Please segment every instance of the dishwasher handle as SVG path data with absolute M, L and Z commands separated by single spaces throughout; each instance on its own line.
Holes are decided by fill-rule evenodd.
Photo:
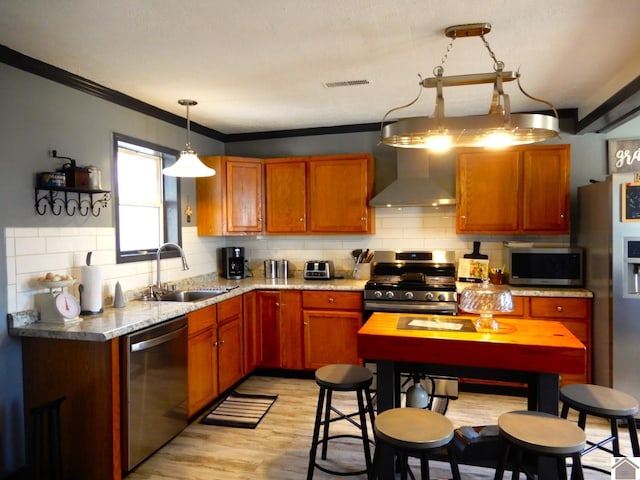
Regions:
M 137 352 L 142 351 L 167 342 L 183 334 L 183 330 L 188 327 L 185 326 L 178 329 L 158 337 L 153 338 L 135 343 L 131 344 L 130 348 L 131 352 Z

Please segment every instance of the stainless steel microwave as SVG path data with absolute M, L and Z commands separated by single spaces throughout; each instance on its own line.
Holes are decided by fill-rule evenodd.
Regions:
M 510 284 L 515 285 L 581 287 L 584 283 L 584 250 L 580 247 L 531 247 L 527 248 L 517 247 L 505 247 L 505 262 Z

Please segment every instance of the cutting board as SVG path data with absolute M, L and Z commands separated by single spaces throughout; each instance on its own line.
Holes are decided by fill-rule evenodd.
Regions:
M 472 253 L 466 254 L 465 253 L 464 258 L 475 259 L 489 259 L 488 255 L 482 254 L 480 252 L 480 248 L 481 242 L 479 241 L 474 241 L 473 244 L 473 249 Z

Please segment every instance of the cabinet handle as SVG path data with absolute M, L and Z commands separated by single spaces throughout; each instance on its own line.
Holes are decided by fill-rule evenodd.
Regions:
M 276 307 L 280 307 L 280 303 L 278 302 L 276 302 L 275 305 Z
M 565 214 L 561 214 L 560 217 L 562 219 L 566 218 L 565 217 Z
M 557 312 L 563 312 L 563 307 L 561 306 L 557 306 L 556 308 Z
M 329 303 L 331 304 L 335 302 L 333 301 L 335 301 L 333 297 L 329 297 L 328 302 Z
M 215 341 L 213 344 L 214 349 L 216 347 L 218 347 L 218 341 Z
M 363 217 L 361 217 L 361 221 L 364 222 L 366 222 L 367 221 L 367 217 L 365 216 Z
M 220 346 L 224 345 L 225 341 L 224 340 L 220 340 L 219 343 Z
M 462 219 L 466 219 L 466 215 L 461 215 L 460 218 Z
M 308 325 L 308 322 L 303 322 L 303 325 L 306 326 Z
M 305 222 L 304 217 L 300 217 L 299 220 L 299 222 L 304 222 L 304 220 Z

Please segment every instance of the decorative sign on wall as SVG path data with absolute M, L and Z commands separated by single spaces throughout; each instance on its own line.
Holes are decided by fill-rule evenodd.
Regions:
M 610 174 L 615 173 L 640 171 L 640 139 L 616 139 L 614 140 L 608 140 L 608 165 Z
M 624 222 L 640 222 L 640 183 L 638 183 L 638 176 L 636 174 L 635 183 L 630 183 L 622 184 L 621 207 L 621 220 Z

